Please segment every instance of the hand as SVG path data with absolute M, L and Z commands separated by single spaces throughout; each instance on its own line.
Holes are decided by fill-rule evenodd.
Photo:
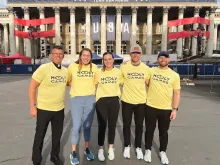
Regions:
M 173 110 L 170 116 L 170 120 L 175 120 L 176 119 L 177 111 L 175 110 Z
M 37 115 L 37 110 L 36 106 L 31 106 L 30 110 L 30 114 L 32 117 L 36 117 Z

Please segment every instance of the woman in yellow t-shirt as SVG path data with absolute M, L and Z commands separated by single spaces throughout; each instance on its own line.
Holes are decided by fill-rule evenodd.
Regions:
M 97 66 L 94 64 L 92 64 L 92 53 L 90 49 L 86 48 L 85 48 L 80 52 L 78 61 L 72 64 L 68 67 L 68 82 L 70 82 L 71 88 L 70 93 L 71 99 L 70 97 L 71 103 L 71 110 L 73 126 L 72 131 L 72 153 L 70 154 L 70 158 L 71 164 L 79 164 L 79 160 L 77 155 L 76 152 L 76 146 L 78 143 L 82 122 L 83 121 L 84 138 L 85 142 L 85 148 L 84 152 L 87 157 L 87 160 L 93 160 L 94 156 L 92 152 L 91 152 L 89 148 L 89 144 L 91 133 L 91 128 L 93 120 L 95 109 L 95 88 L 94 77 L 95 73 L 97 70 Z
M 98 131 L 98 146 L 99 144 L 98 158 L 100 161 L 104 161 L 105 159 L 103 147 L 105 138 L 105 134 L 107 122 L 108 122 L 108 144 L 109 142 L 108 156 L 109 160 L 113 160 L 115 158 L 113 144 L 114 144 L 115 134 L 116 125 L 120 106 L 119 105 L 119 98 L 121 94 L 120 88 L 120 84 L 122 81 L 122 75 L 119 69 L 113 67 L 114 59 L 113 53 L 107 52 L 103 54 L 103 68 L 100 69 L 96 72 L 95 77 L 95 81 L 97 85 L 96 100 L 96 109 L 99 128 Z

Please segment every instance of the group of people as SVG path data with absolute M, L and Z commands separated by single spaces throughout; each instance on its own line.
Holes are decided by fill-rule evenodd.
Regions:
M 104 145 L 106 128 L 108 124 L 108 159 L 112 161 L 115 157 L 114 150 L 115 131 L 120 109 L 120 100 L 121 100 L 123 124 L 124 146 L 123 157 L 130 159 L 131 137 L 131 123 L 133 117 L 135 124 L 135 146 L 137 159 L 143 159 L 147 162 L 151 162 L 151 151 L 153 136 L 157 121 L 159 131 L 161 164 L 169 164 L 166 152 L 168 141 L 168 132 L 170 121 L 175 119 L 180 101 L 180 79 L 179 75 L 167 66 L 170 60 L 168 52 L 159 52 L 158 59 L 159 66 L 151 68 L 141 62 L 142 48 L 138 45 L 133 45 L 130 50 L 131 60 L 121 64 L 120 69 L 114 68 L 114 55 L 110 52 L 103 53 L 103 66 L 99 69 L 92 61 L 92 53 L 90 49 L 86 48 L 82 49 L 76 62 L 69 65 L 68 69 L 62 66 L 61 63 L 64 56 L 62 47 L 58 46 L 54 47 L 51 53 L 52 62 L 42 65 L 33 73 L 29 89 L 30 107 L 30 115 L 37 118 L 36 126 L 36 130 L 33 147 L 32 160 L 34 165 L 40 165 L 42 160 L 42 151 L 44 138 L 47 130 L 48 124 L 51 123 L 52 131 L 52 147 L 50 160 L 56 165 L 62 165 L 63 163 L 59 157 L 61 136 L 62 136 L 64 117 L 64 102 L 66 86 L 70 86 L 70 95 L 72 122 L 72 133 L 71 137 L 72 145 L 72 151 L 70 155 L 70 163 L 73 165 L 79 164 L 79 159 L 76 151 L 82 127 L 83 127 L 85 146 L 84 153 L 86 156 L 87 160 L 94 160 L 94 155 L 90 149 L 89 144 L 91 136 L 91 128 L 95 112 L 96 111 L 98 123 L 98 141 L 99 149 L 97 153 L 99 161 L 105 161 Z M 146 125 L 145 138 L 145 153 L 144 155 L 141 148 L 144 120 Z

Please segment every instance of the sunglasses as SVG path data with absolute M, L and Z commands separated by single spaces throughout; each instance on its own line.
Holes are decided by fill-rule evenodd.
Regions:
M 142 54 L 139 52 L 132 52 L 132 54 Z

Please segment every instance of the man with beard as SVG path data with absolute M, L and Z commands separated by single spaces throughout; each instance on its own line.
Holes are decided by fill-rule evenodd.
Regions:
M 147 107 L 145 115 L 146 132 L 145 133 L 145 150 L 146 148 L 144 159 L 147 162 L 151 162 L 151 152 L 152 142 L 157 120 L 158 122 L 159 135 L 160 143 L 160 153 L 159 153 L 161 160 L 162 165 L 170 163 L 167 157 L 166 152 L 168 141 L 168 131 L 171 120 L 175 120 L 177 114 L 178 108 L 180 101 L 180 78 L 179 74 L 175 72 L 168 67 L 168 63 L 170 62 L 169 53 L 164 51 L 159 53 L 158 58 L 159 67 L 155 67 L 151 68 L 151 74 L 150 78 L 147 99 Z
M 123 156 L 126 158 L 130 158 L 131 134 L 131 123 L 133 114 L 134 114 L 135 130 L 135 143 L 136 153 L 137 159 L 143 159 L 143 155 L 141 147 L 142 139 L 143 127 L 143 123 L 145 114 L 146 106 L 146 86 L 148 83 L 150 75 L 150 68 L 143 63 L 142 63 L 140 59 L 142 54 L 142 50 L 140 46 L 139 45 L 135 45 L 131 47 L 130 51 L 131 61 L 129 61 L 125 64 L 122 64 L 120 68 L 121 71 L 123 76 L 123 89 L 121 98 L 122 102 L 122 110 L 123 124 L 124 146 L 124 151 Z

